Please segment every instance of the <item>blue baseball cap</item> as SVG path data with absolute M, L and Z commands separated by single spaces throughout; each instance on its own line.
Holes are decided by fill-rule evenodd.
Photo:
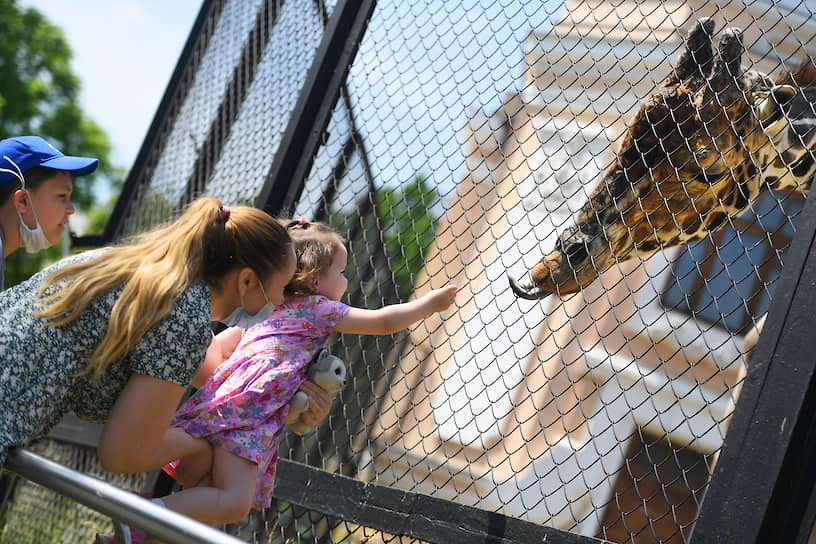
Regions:
M 0 168 L 8 170 L 16 170 L 14 164 L 24 173 L 31 168 L 39 166 L 70 172 L 76 176 L 83 176 L 91 174 L 96 170 L 99 161 L 95 158 L 66 156 L 42 138 L 38 136 L 20 136 L 0 140 Z M 15 178 L 14 174 L 4 171 L 0 171 L 0 186 Z

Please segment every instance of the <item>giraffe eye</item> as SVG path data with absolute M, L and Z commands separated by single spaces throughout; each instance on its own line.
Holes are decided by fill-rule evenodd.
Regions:
M 706 136 L 698 135 L 692 141 L 688 141 L 695 159 L 699 161 L 704 159 L 710 155 L 714 147 L 711 143 L 711 139 Z

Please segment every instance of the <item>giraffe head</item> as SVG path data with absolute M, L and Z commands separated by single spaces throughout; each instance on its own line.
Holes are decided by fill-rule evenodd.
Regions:
M 740 68 L 743 49 L 741 31 L 729 28 L 723 31 L 715 54 L 711 43 L 714 21 L 703 18 L 690 30 L 684 51 L 671 73 L 641 107 L 629 125 L 615 159 L 569 227 L 559 235 L 555 248 L 530 270 L 531 285 L 510 280 L 512 290 L 521 298 L 538 299 L 553 293 L 563 295 L 576 292 L 614 264 L 702 238 L 734 216 L 740 214 L 764 187 L 778 188 L 790 175 L 784 164 L 773 177 L 767 171 L 789 144 L 788 115 L 798 89 L 789 85 L 776 85 L 770 78 L 758 72 Z

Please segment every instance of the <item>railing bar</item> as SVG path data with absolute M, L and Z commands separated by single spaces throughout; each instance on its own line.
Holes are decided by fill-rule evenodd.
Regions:
M 5 468 L 44 487 L 48 488 L 104 514 L 130 525 L 170 544 L 237 544 L 245 542 L 192 519 L 169 510 L 109 484 L 73 470 L 22 448 L 10 448 Z
M 366 30 L 369 19 L 376 5 L 376 0 L 340 0 L 336 4 L 330 17 L 299 95 L 263 186 L 254 205 L 274 215 L 292 213 L 311 169 L 315 155 L 322 142 L 348 71 L 355 57 Z
M 397 536 L 404 536 L 432 544 L 472 544 L 476 543 L 507 544 L 555 543 L 560 544 L 612 544 L 607 541 L 566 531 L 498 513 L 457 503 L 449 500 L 369 482 L 365 482 L 286 459 L 278 459 L 276 486 L 273 493 L 275 498 L 348 522 L 378 530 Z

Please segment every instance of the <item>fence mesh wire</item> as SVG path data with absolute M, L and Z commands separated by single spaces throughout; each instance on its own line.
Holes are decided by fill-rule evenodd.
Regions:
M 704 15 L 715 19 L 718 34 L 726 25 L 743 28 L 744 66 L 768 74 L 783 72 L 816 56 L 815 2 L 613 2 L 380 0 L 376 7 L 296 206 L 286 213 L 328 222 L 349 239 L 348 303 L 373 308 L 404 300 L 453 281 L 460 289 L 455 308 L 394 336 L 334 336 L 330 350 L 345 360 L 351 377 L 326 422 L 307 436 L 285 435 L 280 455 L 356 478 L 405 489 L 616 542 L 687 542 L 745 375 L 747 338 L 768 308 L 804 199 L 801 188 L 765 193 L 715 233 L 699 241 L 617 264 L 572 296 L 532 302 L 518 299 L 508 287 L 507 277 L 523 277 L 556 242 L 614 159 L 628 120 L 668 74 L 682 50 L 686 32 Z M 121 221 L 120 236 L 138 233 L 175 216 L 192 197 L 204 193 L 230 203 L 253 203 L 263 186 L 334 4 L 310 0 L 219 0 L 212 9 L 182 85 L 141 168 L 136 191 Z M 409 542 L 281 502 L 226 530 L 253 542 Z

